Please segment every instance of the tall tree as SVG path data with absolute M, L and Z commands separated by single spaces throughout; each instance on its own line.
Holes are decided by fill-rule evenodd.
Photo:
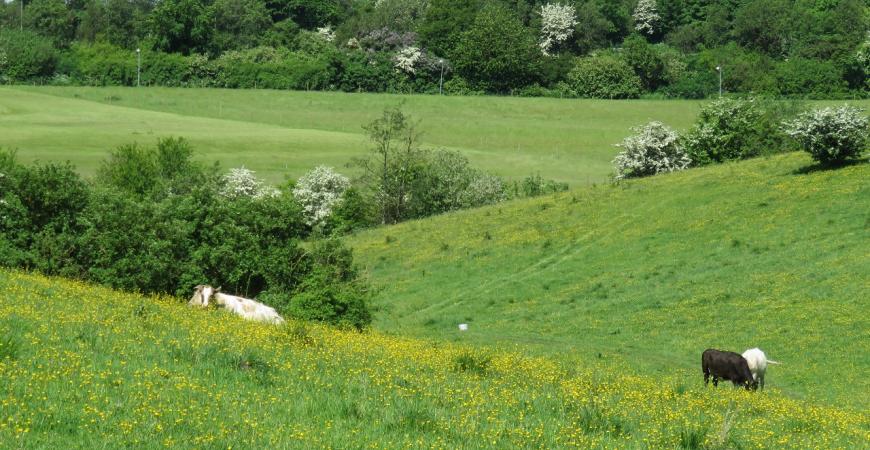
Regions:
M 463 34 L 459 44 L 455 51 L 454 64 L 457 72 L 473 84 L 488 91 L 503 92 L 528 85 L 535 80 L 540 54 L 534 34 L 509 10 L 496 4 L 485 6 L 478 14 L 471 28 Z

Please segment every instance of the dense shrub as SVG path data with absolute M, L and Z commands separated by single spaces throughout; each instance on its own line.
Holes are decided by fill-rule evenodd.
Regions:
M 775 73 L 780 94 L 785 95 L 798 95 L 823 98 L 847 91 L 847 85 L 840 70 L 831 62 L 799 58 L 791 58 L 786 61 L 777 64 Z
M 8 28 L 0 28 L 0 82 L 4 79 L 11 81 L 25 81 L 42 77 L 48 77 L 53 74 L 59 57 L 50 40 L 35 33 L 26 30 L 22 31 Z
M 243 198 L 250 198 L 257 199 L 269 197 L 274 197 L 280 194 L 278 191 L 265 183 L 256 176 L 255 172 L 244 167 L 230 169 L 227 173 L 222 176 L 219 191 L 222 196 L 232 199 Z
M 0 265 L 35 269 L 46 273 L 86 279 L 117 288 L 147 292 L 165 292 L 187 297 L 194 285 L 206 283 L 222 287 L 227 292 L 251 297 L 259 295 L 285 314 L 363 328 L 370 322 L 367 285 L 353 266 L 351 252 L 336 241 L 326 244 L 312 243 L 312 250 L 305 250 L 300 242 L 311 237 L 302 208 L 291 195 L 269 189 L 270 195 L 226 195 L 226 182 L 213 171 L 192 163 L 190 147 L 181 139 L 164 139 L 154 149 L 123 145 L 104 162 L 93 185 L 85 184 L 70 166 L 53 165 L 25 167 L 16 163 L 12 152 L 0 152 Z M 323 302 L 333 305 L 325 315 Z
M 694 165 L 703 165 L 716 162 L 743 159 L 781 151 L 784 135 L 779 126 L 782 111 L 776 110 L 756 98 L 740 99 L 723 98 L 712 102 L 703 108 L 696 123 L 686 136 L 686 150 Z
M 568 183 L 560 182 L 543 178 L 539 173 L 525 177 L 519 181 L 515 181 L 507 186 L 506 193 L 508 198 L 513 198 L 534 197 L 554 193 L 568 191 Z
M 178 194 L 187 192 L 198 183 L 203 181 L 204 173 L 191 159 L 193 151 L 188 142 L 182 138 L 170 138 L 159 138 L 156 147 L 143 147 L 136 144 L 123 145 L 110 152 L 107 159 L 103 161 L 98 169 L 96 178 L 101 183 L 132 195 L 162 197 L 171 193 Z
M 639 97 L 642 91 L 641 81 L 632 68 L 621 58 L 607 54 L 600 54 L 579 59 L 574 67 L 568 75 L 568 82 L 577 95 L 583 97 L 609 99 L 626 99 Z
M 471 28 L 463 34 L 453 53 L 452 59 L 456 72 L 477 88 L 492 92 L 507 92 L 514 88 L 519 88 L 534 82 L 538 71 L 540 54 L 536 39 L 529 29 L 524 26 L 514 12 L 493 2 L 484 7 L 477 15 Z
M 845 105 L 837 108 L 822 108 L 801 114 L 795 119 L 784 124 L 786 133 L 792 138 L 817 161 L 823 164 L 835 164 L 844 162 L 849 159 L 860 157 L 867 148 L 870 134 L 870 122 L 862 109 Z
M 424 153 L 419 174 L 415 179 L 411 197 L 411 217 L 423 217 L 455 210 L 497 203 L 505 198 L 503 182 L 499 178 L 473 168 L 466 157 L 457 152 L 438 150 Z
M 617 179 L 646 176 L 686 169 L 692 162 L 683 149 L 677 133 L 660 122 L 651 122 L 643 126 L 632 129 L 635 134 L 626 138 L 618 146 L 624 149 L 613 160 Z
M 291 316 L 302 319 L 320 321 L 344 327 L 350 327 L 361 330 L 369 325 L 372 319 L 367 303 L 369 293 L 366 284 L 360 281 L 358 270 L 353 264 L 350 250 L 342 246 L 335 238 L 318 242 L 312 250 L 310 275 L 301 285 L 297 294 L 292 297 L 286 305 L 274 302 Z

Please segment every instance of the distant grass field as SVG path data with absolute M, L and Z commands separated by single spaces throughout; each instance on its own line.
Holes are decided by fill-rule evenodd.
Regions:
M 868 409 L 870 402 L 870 233 L 870 163 L 833 170 L 814 170 L 808 155 L 795 153 L 610 185 L 578 189 L 559 195 L 520 201 L 367 231 L 347 240 L 382 290 L 377 297 L 376 328 L 398 334 L 443 339 L 455 339 L 457 323 L 471 324 L 463 339 L 480 344 L 504 346 L 540 354 L 619 360 L 643 375 L 662 375 L 678 368 L 692 371 L 694 381 L 700 380 L 699 355 L 708 347 L 736 350 L 759 346 L 782 365 L 769 368 L 768 383 L 791 396 Z
M 860 448 L 870 440 L 870 416 L 864 412 L 792 400 L 776 389 L 760 394 L 724 387 L 703 389 L 696 371 L 675 370 L 663 377 L 636 376 L 587 352 L 562 362 L 452 344 L 395 337 L 374 333 L 341 332 L 313 325 L 290 324 L 280 327 L 247 322 L 221 311 L 191 310 L 178 299 L 141 297 L 78 283 L 0 270 L 0 379 L 0 448 L 92 449 L 97 448 L 385 448 L 706 448 L 713 449 L 798 448 Z
M 629 128 L 657 119 L 679 129 L 687 128 L 699 113 L 699 101 L 609 101 L 490 97 L 452 97 L 247 90 L 145 88 L 29 87 L 0 88 L 0 146 L 18 148 L 23 160 L 70 160 L 85 173 L 92 173 L 106 152 L 116 146 L 134 141 L 150 145 L 160 136 L 183 136 L 193 142 L 201 160 L 220 160 L 225 168 L 245 165 L 272 181 L 282 181 L 285 175 L 296 177 L 320 163 L 340 167 L 369 148 L 361 126 L 377 118 L 384 109 L 405 102 L 404 110 L 419 120 L 425 146 L 457 149 L 467 155 L 475 165 L 514 179 L 536 174 L 577 185 L 601 181 L 611 173 L 611 161 L 617 150 L 614 145 L 629 133 Z

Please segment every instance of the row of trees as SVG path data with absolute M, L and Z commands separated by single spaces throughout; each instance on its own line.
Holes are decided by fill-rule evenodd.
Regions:
M 681 170 L 692 167 L 745 159 L 788 151 L 798 147 L 807 152 L 823 167 L 834 167 L 860 159 L 870 143 L 870 120 L 862 109 L 847 105 L 835 108 L 827 107 L 797 113 L 790 108 L 753 98 L 741 99 L 725 99 L 715 101 L 704 107 L 694 126 L 683 136 L 660 122 L 655 121 L 634 129 L 635 134 L 626 138 L 618 146 L 622 149 L 614 160 L 616 179 L 641 177 Z
M 430 92 L 439 90 L 443 73 L 447 93 L 491 92 L 539 95 L 628 98 L 654 92 L 669 96 L 700 97 L 717 91 L 717 67 L 722 67 L 724 89 L 730 91 L 809 96 L 865 96 L 870 88 L 870 29 L 867 4 L 862 0 L 566 0 L 559 2 L 486 0 L 16 0 L 0 7 L 0 76 L 7 81 L 47 81 L 98 84 L 132 84 L 129 74 L 136 47 L 144 51 L 146 82 L 152 84 Z M 233 70 L 238 61 L 245 69 Z

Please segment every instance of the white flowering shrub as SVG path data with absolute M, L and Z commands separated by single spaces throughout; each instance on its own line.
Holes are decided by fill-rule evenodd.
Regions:
M 410 46 L 399 51 L 393 58 L 394 66 L 397 71 L 406 73 L 412 75 L 416 73 L 416 65 L 421 60 L 422 52 L 418 47 Z
M 335 38 L 335 33 L 333 29 L 329 26 L 322 27 L 318 27 L 316 30 L 317 34 L 327 42 L 333 42 Z
M 244 167 L 231 169 L 228 173 L 223 176 L 223 183 L 220 194 L 226 197 L 231 198 L 249 197 L 257 199 L 267 197 L 273 197 L 279 194 L 278 190 L 265 184 L 255 176 L 255 172 Z
M 318 166 L 300 178 L 293 190 L 293 194 L 302 207 L 306 222 L 310 226 L 321 224 L 332 214 L 333 209 L 341 203 L 344 193 L 351 186 L 348 178 L 336 172 L 332 168 L 324 166 Z
M 636 30 L 647 35 L 651 35 L 655 34 L 659 27 L 661 21 L 661 17 L 658 13 L 658 9 L 656 0 L 639 0 L 639 1 L 633 15 Z
M 576 16 L 576 8 L 572 5 L 567 5 L 546 3 L 546 5 L 542 5 L 540 13 L 542 18 L 541 38 L 539 44 L 540 49 L 544 55 L 548 55 L 552 48 L 568 40 L 572 35 L 575 27 L 578 23 Z
M 867 117 L 861 108 L 844 105 L 837 108 L 826 107 L 803 113 L 791 121 L 786 121 L 783 125 L 785 132 L 816 160 L 824 164 L 831 164 L 840 163 L 852 158 L 858 158 L 867 149 L 870 130 Z
M 623 148 L 613 161 L 617 179 L 646 176 L 686 169 L 691 164 L 691 160 L 681 146 L 678 133 L 661 123 L 653 121 L 641 127 L 632 128 L 635 134 L 624 139 L 622 143 L 616 146 Z

